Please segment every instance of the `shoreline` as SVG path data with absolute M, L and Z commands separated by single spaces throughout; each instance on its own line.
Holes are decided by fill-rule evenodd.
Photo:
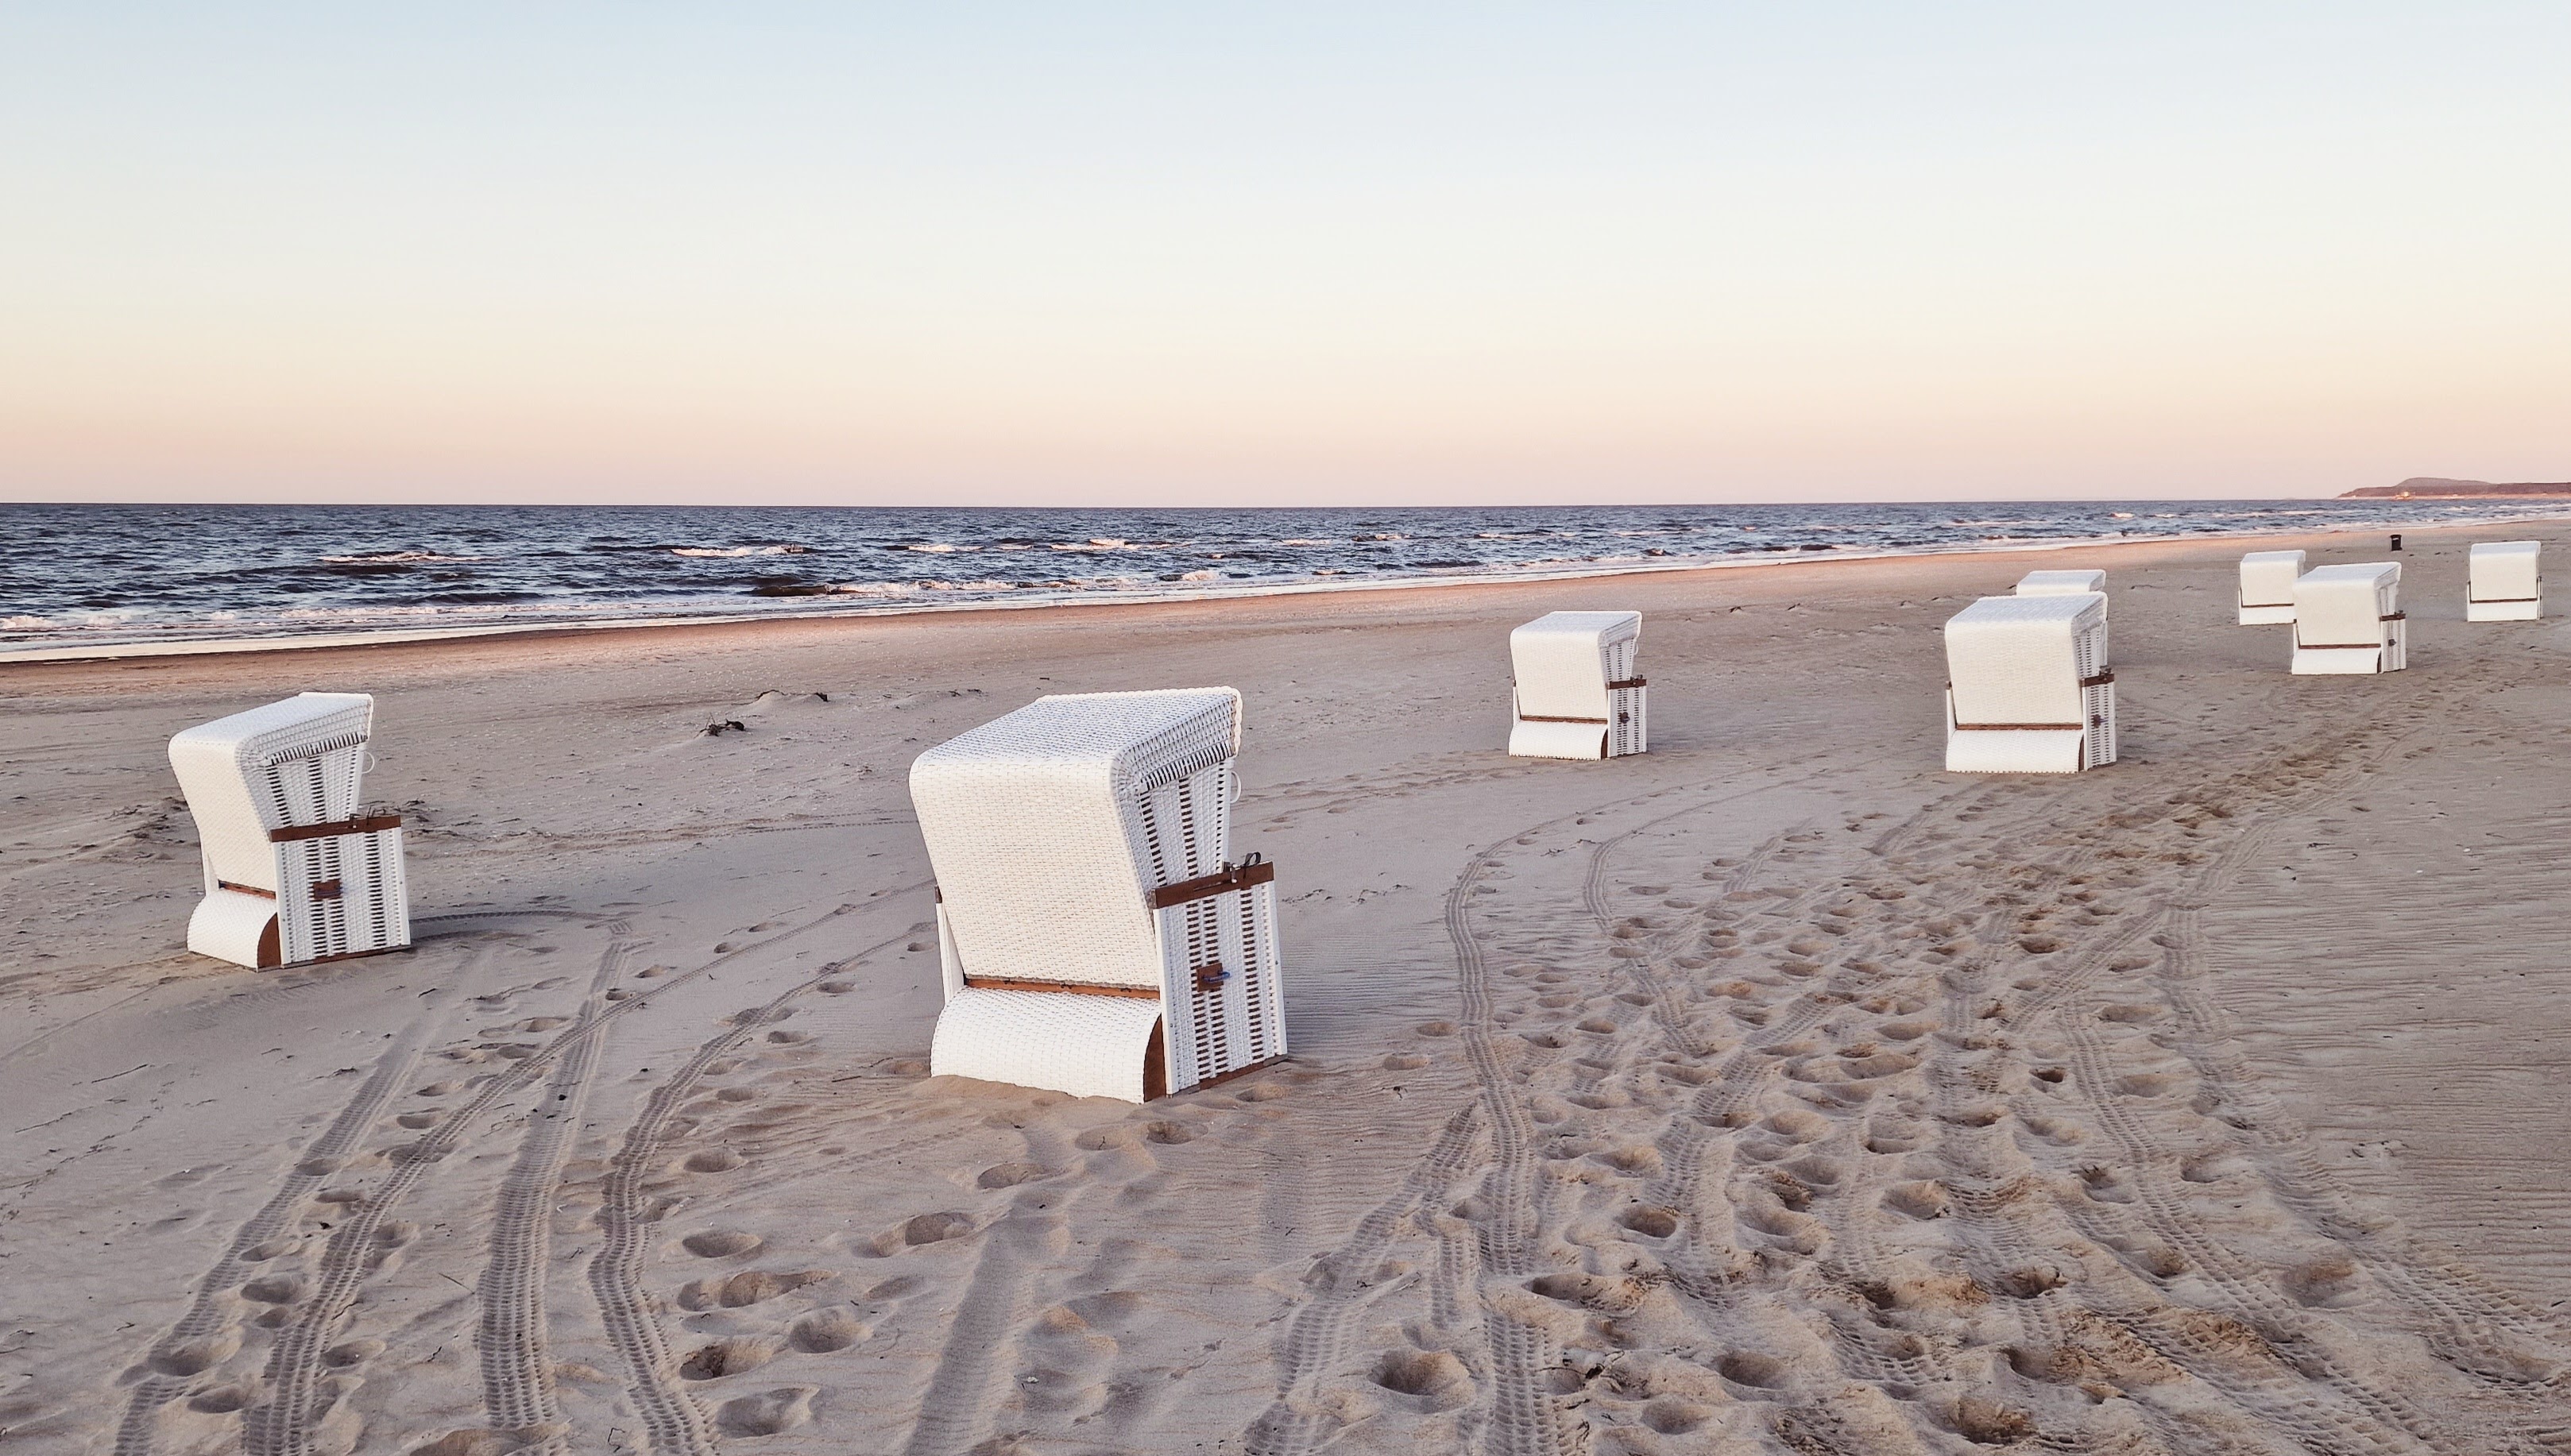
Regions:
M 1049 596 L 1031 600 L 906 603 L 774 611 L 505 623 L 409 629 L 343 630 L 263 636 L 0 648 L 0 667 L 339 650 L 586 633 L 902 619 L 967 614 L 1254 601 L 1286 597 L 1534 585 L 1866 562 L 1968 559 L 1999 555 L 2217 542 L 2239 543 L 2385 532 L 2381 526 L 2344 525 L 2305 531 L 2203 532 L 2000 542 L 1986 545 L 1804 551 L 1740 560 L 1695 560 L 1665 565 L 1626 563 L 1573 570 L 1451 577 L 1410 577 L 1344 582 L 1294 582 L 1187 592 L 1146 592 L 1110 597 Z M 2571 522 L 2571 501 L 2557 515 L 2403 526 L 2402 535 Z

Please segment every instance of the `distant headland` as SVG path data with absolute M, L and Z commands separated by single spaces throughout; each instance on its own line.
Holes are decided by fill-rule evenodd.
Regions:
M 2396 486 L 2360 488 L 2343 493 L 2340 499 L 2373 498 L 2451 498 L 2550 497 L 2571 498 L 2571 482 L 2534 482 L 2500 483 L 2425 477 L 2405 479 Z

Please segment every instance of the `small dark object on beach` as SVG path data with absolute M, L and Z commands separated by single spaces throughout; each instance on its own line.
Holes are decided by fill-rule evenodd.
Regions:
M 700 735 L 719 736 L 728 732 L 747 732 L 747 726 L 739 720 L 731 720 L 709 725 Z
M 2396 553 L 2403 551 L 2401 534 L 2395 533 L 2390 536 L 2389 550 Z

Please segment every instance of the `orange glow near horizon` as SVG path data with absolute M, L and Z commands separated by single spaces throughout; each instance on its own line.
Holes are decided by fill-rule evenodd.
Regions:
M 1004 39 L 909 16 L 751 26 L 670 16 L 591 30 L 572 20 L 398 37 L 349 19 L 262 47 L 169 22 L 153 47 L 71 20 L 1 22 L 0 121 L 45 145 L 0 152 L 0 187 L 25 204 L 0 240 L 0 499 L 1161 504 L 1540 502 L 2328 494 L 2416 475 L 2571 478 L 2559 354 L 2571 307 L 2555 257 L 2571 108 L 2554 84 L 2571 23 L 2534 7 L 2450 18 L 2020 15 L 1940 32 L 1892 7 L 1858 7 L 1873 23 L 1605 11 L 1550 22 L 1332 15 L 1253 23 L 1171 11 L 1090 31 L 1034 10 Z

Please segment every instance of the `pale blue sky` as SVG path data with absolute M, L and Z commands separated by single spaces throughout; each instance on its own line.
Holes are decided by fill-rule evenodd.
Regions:
M 2571 233 L 2571 10 L 2558 6 L 1204 6 L 210 8 L 16 5 L 0 17 L 0 498 L 1129 502 L 1693 500 L 2330 492 L 2418 473 L 2567 478 L 2564 255 Z

